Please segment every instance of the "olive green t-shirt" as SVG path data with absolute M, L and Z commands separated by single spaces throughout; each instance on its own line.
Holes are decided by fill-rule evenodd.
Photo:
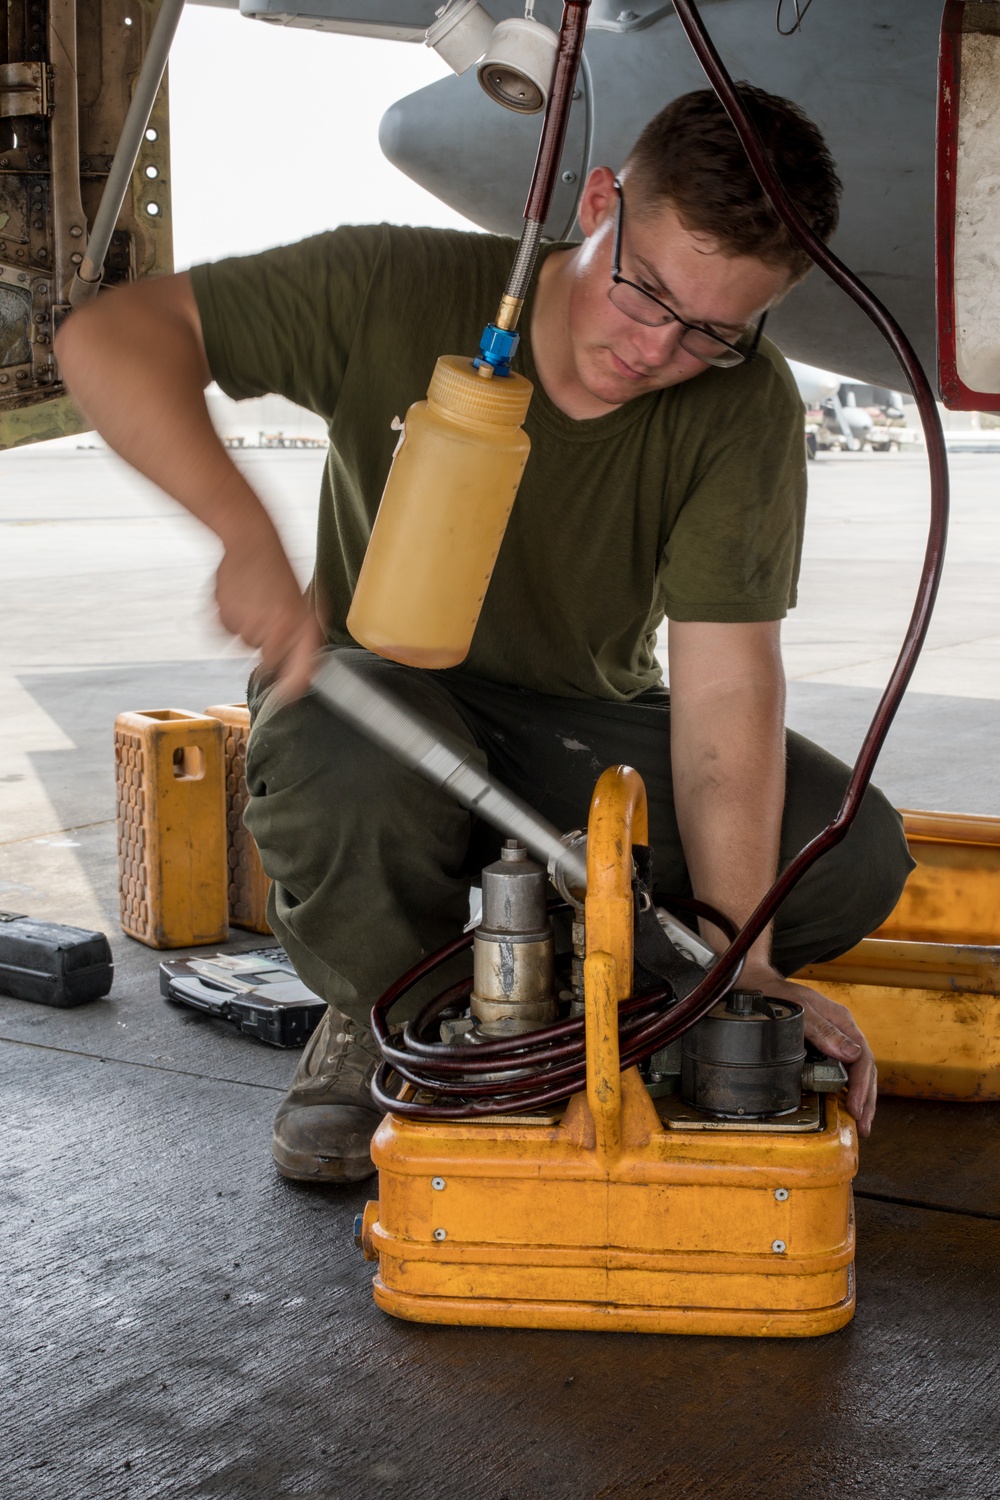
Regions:
M 537 377 L 530 344 L 531 300 L 528 296 L 516 366 L 536 387 L 525 424 L 532 448 L 464 670 L 483 678 L 563 696 L 626 700 L 662 681 L 654 653 L 656 628 L 665 616 L 678 621 L 753 622 L 780 619 L 794 602 L 806 504 L 802 406 L 786 363 L 765 339 L 756 361 L 731 369 L 708 368 L 690 381 L 636 399 L 589 421 L 570 419 L 550 402 Z M 391 422 L 424 396 L 438 354 L 475 354 L 483 326 L 494 314 L 516 247 L 508 237 L 383 225 L 341 228 L 291 246 L 195 268 L 191 274 L 212 375 L 236 400 L 276 392 L 324 417 L 331 442 L 320 497 L 314 595 L 332 643 L 350 643 L 345 620 L 397 439 Z

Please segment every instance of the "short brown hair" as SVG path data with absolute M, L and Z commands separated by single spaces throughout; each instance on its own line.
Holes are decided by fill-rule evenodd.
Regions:
M 637 212 L 667 199 L 689 229 L 713 236 L 729 253 L 753 256 L 770 265 L 787 266 L 795 281 L 804 276 L 813 263 L 788 234 L 764 194 L 726 110 L 712 89 L 703 89 L 676 98 L 644 128 L 623 169 L 638 189 Z M 825 243 L 832 235 L 838 223 L 841 183 L 821 132 L 796 104 L 742 81 L 736 87 L 761 136 L 780 179 L 804 219 Z

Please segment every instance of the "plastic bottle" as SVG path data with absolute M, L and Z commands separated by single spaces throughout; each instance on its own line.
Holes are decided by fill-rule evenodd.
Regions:
M 440 356 L 425 401 L 415 403 L 406 414 L 403 437 L 393 460 L 346 624 L 357 642 L 387 658 L 422 668 L 442 668 L 459 664 L 467 655 L 530 448 L 530 439 L 521 429 L 533 389 L 530 381 L 516 374 L 489 379 L 481 378 L 469 357 Z

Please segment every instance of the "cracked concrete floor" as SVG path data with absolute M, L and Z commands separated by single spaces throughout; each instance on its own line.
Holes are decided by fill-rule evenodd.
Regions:
M 222 1500 L 350 1500 L 376 1491 L 391 1500 L 516 1500 L 658 1496 L 799 1500 L 806 1495 L 978 1500 L 1000 1495 L 996 1463 L 1000 1110 L 885 1100 L 859 1176 L 858 1317 L 828 1339 L 780 1342 L 456 1330 L 396 1323 L 376 1311 L 350 1228 L 369 1188 L 317 1191 L 282 1182 L 266 1154 L 270 1119 L 296 1058 L 240 1037 L 220 1023 L 164 1005 L 156 987 L 157 954 L 121 936 L 117 924 L 111 722 L 122 708 L 203 705 L 241 698 L 248 662 L 215 634 L 207 601 L 215 546 L 104 451 L 69 446 L 1 455 L 0 906 L 101 928 L 111 935 L 118 970 L 110 998 L 66 1012 L 0 998 L 0 1061 L 6 1110 L 2 1160 L 4 1439 L 0 1447 L 0 1496 L 31 1500 L 214 1496 Z M 815 465 L 801 604 L 786 626 L 791 724 L 848 758 L 855 752 L 907 615 L 921 547 L 926 482 L 919 456 L 826 454 Z M 898 804 L 1000 814 L 1000 605 L 994 583 L 1000 534 L 995 502 L 1000 455 L 954 456 L 956 504 L 949 570 L 927 655 L 881 761 L 878 779 Z M 297 565 L 308 570 L 320 454 L 247 452 L 239 459 L 270 498 Z

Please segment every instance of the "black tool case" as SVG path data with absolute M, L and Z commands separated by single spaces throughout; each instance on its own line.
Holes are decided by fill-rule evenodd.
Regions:
M 160 962 L 160 993 L 170 1002 L 193 1008 L 233 1023 L 239 1031 L 271 1045 L 286 1048 L 303 1047 L 326 1011 L 326 1003 L 299 981 L 283 949 L 276 947 L 245 952 Z
M 109 941 L 104 933 L 0 911 L 0 993 L 24 1000 L 57 1007 L 72 1007 L 107 995 L 112 987 L 114 968 Z

